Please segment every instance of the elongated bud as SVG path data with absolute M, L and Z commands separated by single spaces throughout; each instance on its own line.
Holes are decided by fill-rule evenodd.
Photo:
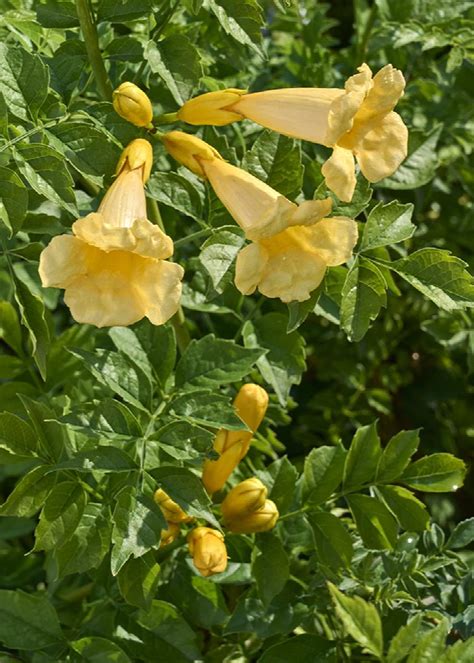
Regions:
M 222 159 L 221 155 L 210 145 L 195 136 L 179 131 L 173 131 L 165 134 L 161 139 L 167 150 L 175 159 L 199 176 L 205 178 L 206 176 L 201 164 L 199 160 L 205 160 Z
M 181 107 L 177 114 L 178 119 L 192 125 L 209 125 L 222 126 L 243 119 L 242 115 L 226 108 L 237 102 L 242 95 L 246 94 L 246 90 L 230 88 L 223 90 L 206 93 L 189 100 Z
M 275 526 L 279 516 L 278 510 L 274 502 L 270 500 L 265 500 L 264 505 L 252 513 L 240 518 L 234 518 L 226 522 L 226 527 L 231 531 L 235 533 L 251 533 L 262 532 L 270 530 Z
M 221 489 L 232 472 L 248 451 L 252 437 L 258 428 L 264 417 L 268 406 L 268 393 L 259 385 L 248 383 L 241 388 L 234 401 L 234 406 L 239 416 L 251 430 L 247 431 L 226 431 L 222 430 L 217 433 L 214 443 L 214 450 L 221 454 L 219 459 L 215 461 L 205 461 L 202 478 L 206 490 L 211 494 Z
M 187 516 L 187 515 L 180 506 L 169 497 L 166 492 L 161 489 L 157 489 L 154 494 L 154 500 L 159 506 L 166 520 L 170 523 L 177 523 L 188 522 L 192 520 L 192 517 Z
M 256 511 L 264 505 L 267 494 L 267 489 L 258 478 L 254 477 L 243 481 L 233 488 L 226 496 L 221 505 L 221 509 L 225 522 L 245 517 L 250 514 Z
M 124 119 L 138 127 L 144 127 L 151 124 L 153 116 L 152 106 L 150 100 L 146 94 L 132 82 L 123 82 L 113 93 L 113 106 L 116 112 Z
M 180 524 L 172 522 L 168 522 L 168 528 L 161 531 L 161 538 L 160 549 L 170 544 L 179 536 L 180 530 Z
M 227 552 L 223 534 L 217 530 L 205 527 L 197 527 L 190 532 L 187 538 L 189 550 L 193 558 L 193 562 L 199 573 L 205 577 L 220 573 L 226 569 L 227 565 Z
M 153 161 L 153 152 L 151 144 L 147 140 L 141 139 L 135 139 L 126 146 L 121 155 L 117 164 L 116 172 L 116 176 L 120 175 L 123 171 L 141 170 L 142 182 L 146 183 L 149 178 Z

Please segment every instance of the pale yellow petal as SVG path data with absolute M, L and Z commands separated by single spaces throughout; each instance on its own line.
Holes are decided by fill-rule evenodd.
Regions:
M 268 259 L 268 254 L 265 248 L 256 242 L 247 246 L 240 251 L 237 257 L 236 263 L 235 284 L 238 290 L 245 295 L 249 295 L 253 293 L 257 287 L 265 270 Z
M 329 197 L 322 200 L 315 200 L 305 201 L 299 205 L 296 211 L 292 215 L 288 225 L 291 226 L 308 226 L 317 222 L 330 214 L 332 207 L 332 199 Z
M 371 182 L 376 182 L 394 173 L 407 155 L 408 131 L 401 117 L 396 112 L 390 112 L 372 127 L 357 144 L 355 148 L 355 154 L 363 175 Z
M 258 286 L 260 292 L 264 295 L 271 298 L 279 298 L 286 303 L 293 301 L 304 301 L 309 299 L 312 291 L 321 283 L 326 271 L 326 264 L 316 253 L 309 253 L 301 249 L 292 247 L 285 251 L 270 255 L 266 268 Z
M 389 64 L 382 68 L 373 78 L 373 87 L 369 92 L 356 118 L 357 121 L 365 121 L 371 117 L 388 113 L 393 109 L 404 92 L 405 84 L 405 80 L 401 71 Z
M 87 251 L 88 247 L 79 239 L 70 235 L 61 235 L 53 238 L 49 244 L 41 253 L 39 264 L 39 273 L 43 287 L 52 287 L 65 288 L 77 278 L 87 271 Z
M 72 227 L 74 234 L 83 241 L 104 251 L 116 251 L 120 250 L 133 252 L 143 256 L 158 259 L 164 259 L 170 257 L 173 252 L 173 241 L 161 229 L 145 219 L 136 219 L 130 227 L 118 227 L 107 222 L 100 213 L 92 213 L 76 221 Z
M 181 281 L 185 272 L 179 264 L 168 262 L 146 260 L 138 267 L 134 275 L 133 284 L 134 289 L 141 302 L 142 309 L 152 324 L 159 325 L 163 324 L 177 312 L 180 302 L 182 285 Z
M 200 95 L 185 102 L 177 113 L 178 119 L 192 125 L 206 125 L 223 126 L 242 119 L 241 115 L 227 108 L 237 101 L 241 95 L 245 94 L 246 90 L 232 89 L 225 89 L 211 92 Z
M 352 219 L 345 217 L 333 217 L 323 219 L 310 228 L 311 236 L 310 240 L 315 250 L 325 263 L 329 266 L 336 266 L 347 262 L 351 257 L 358 238 L 358 230 L 357 223 Z
M 202 166 L 217 196 L 235 220 L 244 231 L 248 239 L 257 239 L 270 236 L 279 232 L 287 227 L 291 215 L 296 209 L 296 205 L 257 178 L 247 172 L 224 161 L 215 159 L 211 161 L 202 161 Z
M 351 130 L 356 116 L 372 86 L 372 73 L 369 67 L 364 64 L 358 68 L 359 73 L 351 77 L 346 81 L 345 88 L 345 92 L 336 97 L 329 110 L 327 123 L 328 125 L 323 143 L 330 146 L 334 146 L 343 135 Z
M 135 219 L 146 218 L 147 214 L 146 209 L 146 201 L 142 178 L 142 172 L 140 168 L 133 170 L 124 170 L 115 180 L 106 193 L 100 204 L 98 211 L 102 216 L 107 224 L 112 227 L 127 228 L 132 226 Z
M 352 199 L 356 184 L 356 180 L 353 155 L 350 150 L 335 146 L 332 155 L 323 165 L 321 171 L 325 178 L 326 186 L 337 195 L 339 199 L 349 203 Z
M 328 125 L 328 114 L 332 103 L 335 99 L 344 94 L 342 90 L 325 88 L 286 88 L 242 95 L 237 102 L 230 107 L 230 109 L 259 124 L 281 134 L 318 143 L 324 143 Z

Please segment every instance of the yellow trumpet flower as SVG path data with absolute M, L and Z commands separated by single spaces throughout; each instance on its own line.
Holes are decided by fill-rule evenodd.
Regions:
M 203 467 L 202 480 L 207 491 L 211 494 L 221 489 L 232 472 L 248 451 L 252 437 L 258 428 L 264 417 L 268 406 L 268 394 L 263 388 L 255 384 L 249 383 L 242 386 L 233 403 L 235 410 L 239 416 L 251 430 L 247 431 L 227 431 L 222 429 L 218 432 L 214 441 L 214 450 L 220 454 L 219 460 L 206 460 Z
M 181 507 L 169 497 L 169 496 L 163 489 L 157 489 L 154 494 L 154 500 L 158 505 L 168 523 L 178 523 L 191 521 L 193 518 L 187 515 Z
M 258 509 L 246 515 L 234 517 L 226 522 L 226 527 L 234 533 L 252 533 L 268 531 L 274 527 L 279 517 L 279 512 L 274 502 L 270 500 L 265 500 L 264 504 Z
M 189 100 L 181 107 L 177 113 L 178 119 L 192 125 L 209 125 L 222 126 L 242 119 L 242 115 L 226 109 L 239 100 L 241 96 L 246 94 L 246 90 L 242 90 L 233 88 L 206 93 Z
M 153 112 L 150 100 L 146 94 L 137 86 L 131 82 L 123 82 L 113 93 L 113 106 L 116 112 L 124 119 L 139 127 L 145 127 L 151 124 L 153 117 Z
M 265 502 L 267 494 L 267 489 L 258 478 L 254 477 L 243 481 L 236 485 L 226 496 L 221 505 L 222 514 L 225 522 L 234 520 L 245 516 L 257 510 L 263 506 Z
M 128 146 L 122 155 L 116 179 L 105 195 L 97 211 L 77 220 L 72 227 L 73 235 L 61 235 L 53 238 L 40 256 L 39 273 L 44 287 L 65 288 L 64 300 L 76 321 L 101 327 L 119 325 L 128 326 L 146 316 L 155 325 L 163 324 L 178 310 L 181 293 L 181 282 L 184 272 L 180 265 L 164 261 L 173 254 L 173 241 L 146 218 L 146 202 L 144 186 L 151 170 L 152 152 L 150 143 L 138 138 Z
M 222 533 L 217 530 L 206 527 L 197 527 L 190 532 L 187 538 L 189 550 L 193 558 L 193 562 L 200 574 L 206 577 L 223 572 L 227 566 L 227 552 Z

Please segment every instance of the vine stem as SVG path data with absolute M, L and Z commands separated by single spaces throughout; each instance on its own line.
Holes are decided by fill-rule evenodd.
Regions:
M 89 61 L 95 77 L 100 96 L 107 101 L 111 101 L 113 91 L 102 57 L 99 45 L 97 29 L 93 18 L 88 0 L 76 0 L 76 9 L 88 56 Z

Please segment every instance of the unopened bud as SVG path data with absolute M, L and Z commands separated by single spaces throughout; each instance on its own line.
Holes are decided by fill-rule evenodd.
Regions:
M 236 518 L 225 523 L 226 527 L 231 531 L 235 533 L 251 533 L 262 532 L 270 530 L 275 526 L 279 516 L 278 510 L 274 502 L 270 500 L 265 500 L 264 505 L 252 513 L 240 518 Z
M 150 175 L 153 161 L 153 152 L 151 144 L 147 140 L 141 139 L 135 139 L 126 146 L 121 155 L 117 164 L 116 175 L 118 175 L 125 170 L 131 171 L 132 170 L 141 169 L 143 183 L 146 183 Z
M 178 523 L 168 522 L 167 525 L 168 525 L 167 529 L 163 529 L 161 532 L 161 539 L 160 548 L 164 547 L 170 544 L 179 536 L 180 530 L 180 526 Z
M 233 403 L 238 415 L 251 430 L 247 431 L 227 431 L 221 430 L 217 433 L 214 443 L 214 450 L 220 453 L 220 458 L 215 461 L 208 460 L 204 463 L 202 479 L 206 490 L 211 494 L 221 489 L 232 472 L 248 451 L 252 437 L 258 428 L 264 417 L 268 406 L 268 393 L 258 385 L 249 383 L 242 386 Z
M 169 497 L 166 492 L 161 489 L 157 489 L 154 494 L 154 500 L 158 505 L 168 523 L 177 523 L 188 522 L 192 520 L 192 517 L 187 516 L 187 515 L 180 506 Z
M 205 160 L 222 159 L 221 155 L 211 146 L 197 137 L 180 131 L 172 131 L 163 135 L 161 139 L 167 150 L 171 156 L 190 170 L 199 176 L 205 178 L 206 176 L 201 164 L 199 160 Z
M 223 572 L 227 566 L 227 552 L 223 534 L 217 530 L 205 527 L 197 527 L 189 533 L 187 538 L 190 554 L 192 555 L 194 565 L 201 574 L 206 577 Z
M 152 106 L 150 100 L 146 94 L 132 82 L 123 82 L 113 93 L 113 106 L 116 112 L 124 119 L 138 127 L 144 127 L 151 124 L 153 116 Z
M 254 477 L 243 481 L 233 488 L 226 496 L 221 505 L 221 509 L 225 522 L 244 517 L 257 510 L 264 505 L 267 494 L 267 489 L 258 478 Z
M 243 119 L 242 115 L 233 111 L 228 107 L 237 102 L 242 95 L 246 94 L 246 90 L 242 90 L 230 88 L 223 90 L 206 93 L 189 100 L 181 107 L 177 114 L 178 119 L 187 123 L 195 125 L 209 125 L 222 126 Z

